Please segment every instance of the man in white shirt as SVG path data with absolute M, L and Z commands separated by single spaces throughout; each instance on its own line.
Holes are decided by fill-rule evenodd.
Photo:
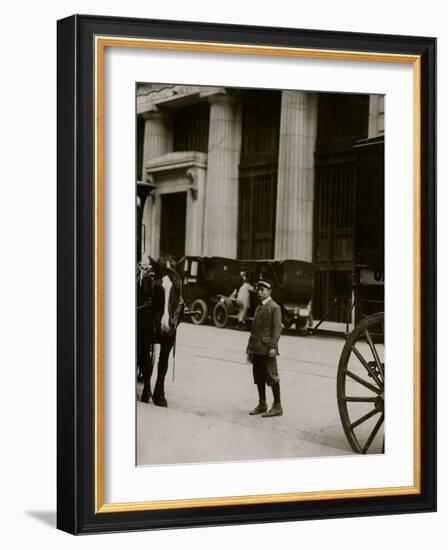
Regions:
M 254 289 L 248 281 L 246 272 L 242 271 L 240 274 L 240 279 L 241 283 L 238 289 L 235 289 L 230 297 L 235 300 L 239 310 L 238 315 L 238 322 L 240 327 L 243 327 L 245 324 L 248 310 L 250 306 L 250 293 L 254 291 Z

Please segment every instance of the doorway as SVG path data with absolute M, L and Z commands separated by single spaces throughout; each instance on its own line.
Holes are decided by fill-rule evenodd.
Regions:
M 173 256 L 176 260 L 185 255 L 186 225 L 186 216 L 187 192 L 168 193 L 161 195 L 161 215 L 160 238 L 160 256 Z

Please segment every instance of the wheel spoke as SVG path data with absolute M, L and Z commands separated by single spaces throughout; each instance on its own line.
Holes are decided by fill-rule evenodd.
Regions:
M 378 413 L 378 410 L 375 408 L 368 413 L 363 416 L 350 425 L 350 429 L 352 430 L 369 419 L 373 416 Z
M 370 334 L 368 329 L 366 327 L 365 331 L 366 339 L 372 352 L 374 358 L 380 372 L 381 372 L 383 380 L 384 380 L 384 374 L 382 364 L 377 352 L 376 348 L 373 342 Z
M 368 450 L 375 437 L 379 430 L 384 420 L 384 413 L 383 413 L 377 422 L 369 437 L 364 446 L 361 453 L 365 454 Z M 383 443 L 383 453 L 384 451 L 384 441 Z
M 347 396 L 342 399 L 346 402 L 358 402 L 362 403 L 375 402 L 377 398 L 375 397 L 359 397 L 351 396 Z
M 379 388 L 382 388 L 383 384 L 381 380 L 378 377 L 376 373 L 362 355 L 356 347 L 355 344 L 352 349 L 353 352 L 356 356 L 360 362 L 376 382 L 378 384 Z
M 346 375 L 365 387 L 369 389 L 373 392 L 377 394 L 377 395 L 381 393 L 382 390 L 376 387 L 357 375 L 356 374 L 352 372 L 347 370 Z
M 357 453 L 375 452 L 380 448 L 379 433 L 385 421 L 384 402 L 385 366 L 383 357 L 384 351 L 384 313 L 376 313 L 361 320 L 347 338 L 339 360 L 337 379 L 337 396 L 339 412 L 344 431 L 352 450 Z M 358 387 L 352 386 L 359 383 Z

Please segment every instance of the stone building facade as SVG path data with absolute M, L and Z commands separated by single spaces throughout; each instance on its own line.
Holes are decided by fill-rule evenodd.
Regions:
M 338 279 L 345 279 L 356 261 L 356 181 L 359 177 L 357 147 L 384 142 L 384 98 L 380 96 L 362 96 L 350 94 L 327 94 L 303 91 L 255 90 L 178 85 L 140 84 L 137 88 L 137 178 L 150 186 L 151 191 L 140 196 L 140 218 L 143 230 L 138 245 L 143 254 L 157 257 L 161 254 L 211 256 L 251 259 L 298 259 L 313 262 L 317 265 L 316 300 L 321 302 L 321 317 L 333 294 L 339 294 Z M 383 185 L 381 158 L 376 164 L 378 187 Z M 382 212 L 378 216 L 378 227 L 381 232 Z M 343 316 L 343 312 L 335 312 L 334 318 Z

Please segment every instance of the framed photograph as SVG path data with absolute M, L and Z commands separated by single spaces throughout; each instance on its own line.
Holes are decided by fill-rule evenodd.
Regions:
M 436 507 L 436 367 L 435 102 L 436 40 L 431 38 L 74 15 L 58 22 L 58 528 L 74 534 L 435 511 Z

